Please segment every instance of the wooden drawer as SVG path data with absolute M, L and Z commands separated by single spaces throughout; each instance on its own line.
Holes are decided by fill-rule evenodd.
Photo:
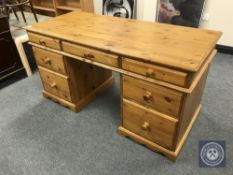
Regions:
M 63 56 L 49 51 L 44 50 L 39 48 L 33 47 L 33 51 L 36 59 L 37 64 L 39 65 L 55 71 L 62 74 L 66 75 L 66 69 L 64 63 Z
M 49 47 L 54 49 L 61 50 L 60 44 L 60 40 L 44 36 L 37 34 L 28 32 L 30 33 L 28 33 L 29 41 L 31 42 L 39 44 L 43 46 Z
M 151 141 L 168 148 L 172 148 L 173 146 L 174 137 L 176 133 L 176 130 L 178 121 L 175 119 L 168 116 L 152 110 L 146 108 L 142 106 L 132 102 L 124 99 L 123 102 L 123 127 L 138 135 L 139 135 Z
M 187 73 L 174 70 L 166 68 L 159 66 L 149 64 L 124 58 L 122 61 L 122 68 L 131 72 L 137 73 L 145 76 L 151 78 L 167 82 L 184 87 L 186 87 L 188 79 L 188 75 Z
M 154 84 L 148 82 L 123 75 L 122 77 L 123 85 L 123 97 L 127 99 L 129 99 L 147 107 L 149 107 L 156 110 L 175 117 L 178 117 L 180 109 L 183 94 L 179 92 L 170 89 Z
M 71 98 L 69 85 L 68 78 L 67 76 L 64 76 L 56 73 L 44 68 L 40 67 L 39 68 L 40 74 L 44 87 L 45 91 L 46 91 L 63 99 L 71 102 L 72 100 Z
M 68 53 L 82 57 L 93 61 L 105 64 L 111 66 L 115 67 L 119 67 L 119 60 L 117 55 L 115 55 L 99 51 L 98 51 L 94 49 L 88 48 L 74 44 L 73 44 L 66 42 L 62 42 L 63 51 Z

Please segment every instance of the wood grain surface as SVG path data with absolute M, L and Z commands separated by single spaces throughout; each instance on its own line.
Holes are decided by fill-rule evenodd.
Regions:
M 165 88 L 151 83 L 124 75 L 122 78 L 123 86 L 123 97 L 138 103 L 142 105 L 150 108 L 178 118 L 179 118 L 179 112 L 181 107 L 181 103 L 183 95 L 181 92 L 175 91 L 168 88 Z
M 56 38 L 91 47 L 110 52 L 151 63 L 159 64 L 180 69 L 194 72 L 198 71 L 205 60 L 214 48 L 217 41 L 221 37 L 221 32 L 209 30 L 191 28 L 187 27 L 156 23 L 125 19 L 94 14 L 84 12 L 76 11 L 49 20 L 26 27 L 27 30 L 33 32 L 38 33 Z

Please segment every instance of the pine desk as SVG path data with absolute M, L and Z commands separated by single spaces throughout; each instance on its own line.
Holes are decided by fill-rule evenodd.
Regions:
M 82 12 L 77 11 L 64 15 L 39 23 L 27 27 L 30 43 L 33 47 L 34 53 L 38 66 L 42 82 L 44 87 L 43 95 L 68 107 L 74 111 L 78 111 L 92 100 L 100 93 L 110 86 L 113 81 L 112 70 L 121 73 L 121 115 L 122 119 L 118 132 L 120 135 L 129 137 L 138 142 L 145 145 L 151 149 L 162 153 L 169 159 L 174 161 L 177 157 L 192 127 L 200 112 L 201 107 L 200 103 L 205 83 L 207 78 L 209 66 L 216 53 L 215 47 L 217 40 L 221 37 L 221 32 L 176 26 L 110 17 Z

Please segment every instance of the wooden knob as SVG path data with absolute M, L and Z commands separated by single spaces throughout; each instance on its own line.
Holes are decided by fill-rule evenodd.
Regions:
M 147 90 L 144 96 L 143 94 L 143 98 L 146 102 L 147 101 L 151 100 L 152 96 L 152 93 L 148 91 Z
M 144 122 L 141 127 L 143 130 L 148 130 L 149 128 L 149 123 L 148 122 Z
M 149 77 L 154 77 L 155 75 L 154 70 L 149 68 L 146 73 L 146 76 Z
M 52 88 L 57 88 L 57 84 L 54 82 L 49 86 Z
M 48 57 L 47 57 L 43 60 L 45 64 L 51 64 L 51 59 Z
M 94 59 L 96 57 L 94 55 L 90 54 L 84 54 L 84 58 L 90 59 Z
M 42 45 L 46 45 L 46 44 L 45 40 L 41 38 L 40 40 L 39 38 L 39 43 Z

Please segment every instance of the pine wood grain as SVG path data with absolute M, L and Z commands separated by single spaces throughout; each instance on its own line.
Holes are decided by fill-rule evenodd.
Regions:
M 59 97 L 67 101 L 72 102 L 72 101 L 69 84 L 68 77 L 60 74 L 58 74 L 47 69 L 39 66 L 39 70 L 41 78 L 43 83 L 44 89 L 50 93 Z
M 41 35 L 36 34 L 34 33 L 30 33 L 29 31 L 28 36 L 30 41 L 41 45 L 55 49 L 61 50 L 59 49 L 61 49 L 60 44 L 60 40 L 54 38 L 48 37 Z
M 75 43 L 81 44 L 109 52 L 118 54 L 123 56 L 127 56 L 133 59 L 137 59 L 151 63 L 161 64 L 169 67 L 173 67 L 189 71 L 198 71 L 201 66 L 214 47 L 221 34 L 220 32 L 202 29 L 197 29 L 186 27 L 155 23 L 124 19 L 76 11 L 65 15 L 26 27 L 26 30 L 51 36 Z
M 151 110 L 132 102 L 125 99 L 123 101 L 123 127 L 145 138 L 168 148 L 172 149 L 173 147 L 173 140 L 176 133 L 175 131 L 176 129 L 178 120 L 176 120 L 172 118 L 161 113 Z
M 75 55 L 83 57 L 92 61 L 98 62 L 101 63 L 115 67 L 119 67 L 119 59 L 117 55 L 107 53 L 98 51 L 97 50 L 85 47 L 76 44 L 72 44 L 67 42 L 62 42 L 62 47 L 64 52 L 70 53 Z
M 85 12 L 89 12 L 93 13 L 94 11 L 94 7 L 93 0 L 82 0 L 80 1 L 81 9 Z
M 112 71 L 108 70 L 80 61 L 67 57 L 65 57 L 65 63 L 67 68 L 67 72 L 70 79 L 71 86 L 70 87 L 72 93 L 71 93 L 73 100 L 74 103 L 78 103 L 83 98 L 89 94 L 110 78 L 112 77 Z
M 37 49 L 34 49 L 38 64 L 44 67 L 47 65 L 43 63 L 44 58 L 50 56 L 56 64 L 47 68 L 52 70 L 48 70 L 39 66 L 41 76 L 45 90 L 43 94 L 62 104 L 71 108 L 72 110 L 77 111 L 87 104 L 100 93 L 113 83 L 112 70 L 121 73 L 121 112 L 122 118 L 121 125 L 118 130 L 120 134 L 130 137 L 140 143 L 144 144 L 153 150 L 160 151 L 164 154 L 171 160 L 175 160 L 179 153 L 200 111 L 200 103 L 210 63 L 216 53 L 214 47 L 221 34 L 220 32 L 201 29 L 197 29 L 170 25 L 123 19 L 79 12 L 78 11 L 30 26 L 26 28 L 29 32 L 29 37 L 32 45 L 41 49 L 38 56 Z M 64 67 L 65 75 L 58 74 L 63 72 L 59 71 L 60 66 Z
M 185 87 L 187 83 L 188 75 L 188 73 L 170 69 L 159 66 L 154 65 L 141 62 L 132 60 L 130 59 L 124 58 L 122 61 L 122 68 L 126 70 L 140 74 L 151 78 L 160 80 Z
M 43 67 L 47 68 L 51 70 L 53 70 L 64 75 L 66 75 L 66 69 L 64 63 L 63 56 L 55 53 L 44 50 L 39 48 L 33 47 L 34 56 L 35 56 L 37 64 Z
M 178 128 L 177 139 L 177 143 L 179 143 L 186 131 L 189 125 L 190 121 L 192 121 L 192 118 L 195 112 L 200 105 L 202 96 L 207 78 L 209 70 L 209 63 L 207 63 L 207 68 L 206 66 L 202 76 L 194 90 L 193 93 L 189 94 L 185 94 L 182 106 L 183 106 L 181 111 L 180 122 Z
M 179 111 L 180 111 L 183 94 L 179 92 L 166 88 L 141 80 L 136 79 L 128 76 L 123 76 L 122 80 L 123 86 L 123 97 L 127 99 L 129 99 L 149 108 L 159 111 L 177 118 L 179 117 Z
M 125 137 L 129 137 L 136 141 L 137 142 L 144 145 L 150 149 L 161 153 L 167 157 L 170 160 L 174 162 L 175 162 L 177 158 L 180 153 L 182 148 L 184 145 L 191 130 L 194 125 L 196 120 L 198 119 L 201 108 L 201 105 L 199 105 L 194 114 L 192 117 L 192 119 L 189 124 L 187 128 L 175 150 L 172 150 L 168 148 L 166 148 L 152 141 L 145 138 L 144 137 L 134 133 L 127 129 L 121 126 L 118 129 L 118 134 Z
M 93 61 L 89 59 L 71 54 L 66 52 L 53 49 L 40 45 L 35 43 L 29 42 L 30 45 L 43 49 L 49 51 L 59 54 L 72 58 L 72 59 L 82 61 L 91 64 L 111 70 L 133 77 L 140 79 L 145 80 L 152 83 L 160 85 L 164 87 L 168 87 L 168 88 L 176 90 L 181 92 L 188 93 L 192 93 L 193 89 L 196 85 L 197 81 L 193 81 L 191 84 L 190 88 L 186 88 L 182 87 L 162 81 L 148 77 L 132 72 L 125 70 L 124 70 L 121 68 L 114 67 L 104 64 Z M 120 63 L 120 67 L 122 67 L 121 64 L 121 60 Z

